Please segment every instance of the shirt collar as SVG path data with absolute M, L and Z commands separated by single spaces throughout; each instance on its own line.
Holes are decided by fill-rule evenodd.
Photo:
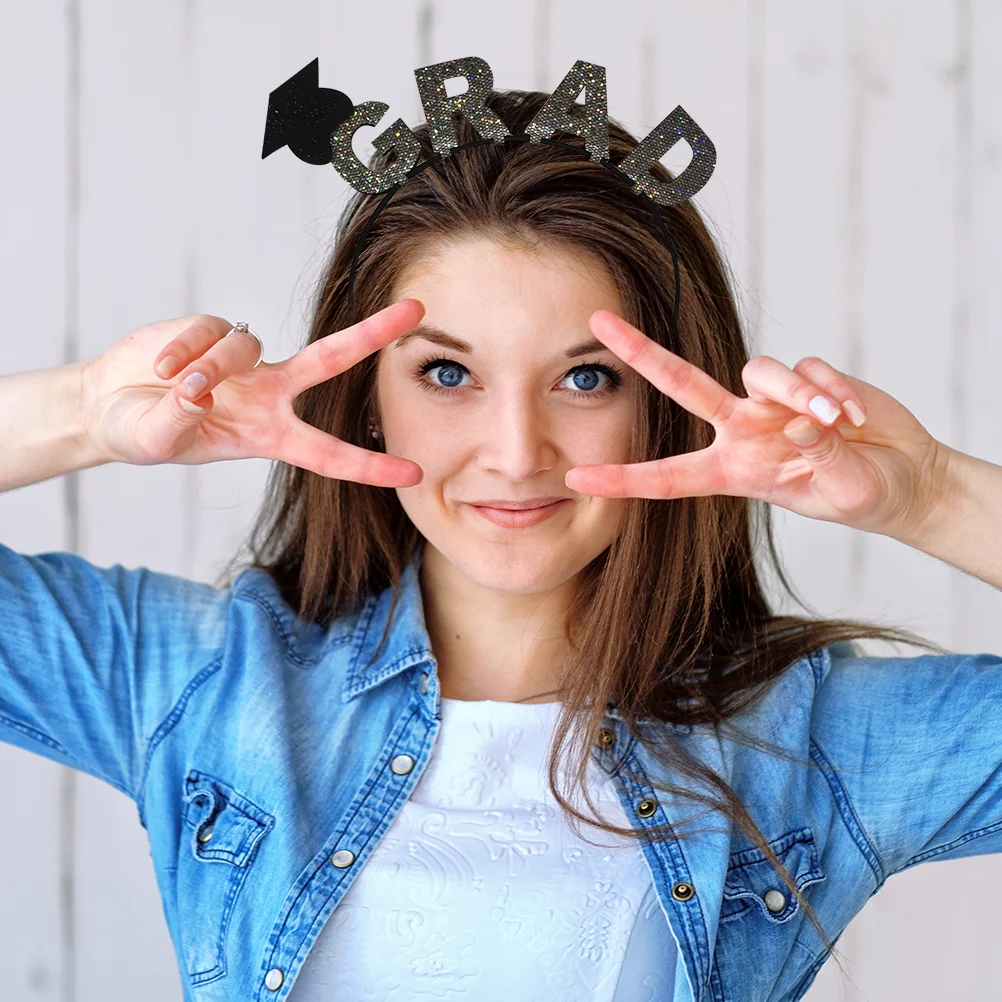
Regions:
M 438 671 L 425 622 L 419 575 L 423 545 L 419 545 L 401 575 L 397 603 L 386 639 L 378 655 L 374 656 L 388 622 L 393 588 L 389 586 L 377 596 L 369 596 L 359 616 L 351 640 L 352 652 L 342 693 L 342 701 L 346 702 L 408 669 L 423 663 L 429 664 L 431 671 Z
M 378 596 L 370 596 L 359 615 L 351 640 L 352 652 L 341 697 L 344 703 L 417 665 L 428 665 L 429 674 L 437 673 L 437 667 L 426 626 L 419 577 L 424 544 L 419 544 L 401 575 L 399 597 L 387 638 L 378 656 L 369 664 L 382 636 L 389 614 L 392 586 L 388 587 Z M 616 707 L 610 703 L 605 712 L 619 722 L 626 719 Z

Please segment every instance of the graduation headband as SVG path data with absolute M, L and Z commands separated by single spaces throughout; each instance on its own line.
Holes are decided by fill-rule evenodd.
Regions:
M 422 170 L 459 150 L 488 143 L 536 142 L 581 151 L 581 147 L 551 139 L 555 132 L 569 133 L 583 139 L 587 156 L 630 184 L 652 210 L 672 256 L 675 284 L 670 332 L 676 331 L 680 286 L 676 249 L 661 217 L 652 203 L 668 207 L 690 199 L 708 182 L 716 165 L 715 145 L 681 106 L 677 106 L 617 165 L 609 163 L 605 67 L 578 59 L 523 132 L 515 136 L 486 102 L 493 89 L 493 71 L 484 59 L 471 56 L 421 67 L 414 71 L 434 154 L 420 165 L 421 143 L 400 117 L 371 141 L 378 154 L 396 154 L 388 165 L 376 172 L 357 158 L 352 147 L 353 136 L 362 126 L 376 126 L 389 108 L 384 102 L 366 101 L 356 105 L 340 90 L 319 87 L 319 57 L 270 93 L 261 159 L 286 146 L 301 160 L 312 165 L 330 164 L 353 189 L 364 194 L 385 193 L 356 243 L 349 278 L 349 305 L 360 249 L 375 219 L 399 187 Z M 679 175 L 666 181 L 651 174 L 651 167 L 682 139 L 689 145 L 693 159 Z M 453 115 L 462 114 L 482 139 L 459 145 Z M 465 92 L 449 97 L 445 91 L 445 80 L 463 77 L 469 86 Z M 583 108 L 576 101 L 583 90 L 587 94 Z

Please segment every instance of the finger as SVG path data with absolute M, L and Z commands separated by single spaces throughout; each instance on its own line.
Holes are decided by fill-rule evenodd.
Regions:
M 137 439 L 150 456 L 166 460 L 173 456 L 179 441 L 190 429 L 199 424 L 211 411 L 214 402 L 211 393 L 204 394 L 197 404 L 181 396 L 172 388 L 148 411 L 137 428 Z
M 169 379 L 196 358 L 200 357 L 232 327 L 225 319 L 209 315 L 199 315 L 192 318 L 191 324 L 162 348 L 154 362 L 154 370 L 161 379 Z
M 724 477 L 710 454 L 712 446 L 701 450 L 646 462 L 627 464 L 597 464 L 574 467 L 565 474 L 565 485 L 580 493 L 604 497 L 636 497 L 654 499 L 666 499 L 703 496 L 726 493 Z
M 820 426 L 809 418 L 797 416 L 788 423 L 783 432 L 796 447 L 811 469 L 814 483 L 821 494 L 837 509 L 851 512 L 866 495 L 866 463 L 854 449 L 850 448 L 840 431 L 835 428 Z
M 749 360 L 742 369 L 742 379 L 751 398 L 760 402 L 776 402 L 801 414 L 814 416 L 825 425 L 832 426 L 844 414 L 838 401 L 831 398 L 803 374 L 793 371 L 779 361 L 769 356 L 759 355 Z
M 274 367 L 284 371 L 290 381 L 293 397 L 307 388 L 327 380 L 345 370 L 414 327 L 424 314 L 424 305 L 417 299 L 404 299 L 380 310 L 356 324 L 321 338 L 305 347 L 296 354 Z
M 294 419 L 275 454 L 267 458 L 274 458 L 311 471 L 325 477 L 384 487 L 406 487 L 416 485 L 424 477 L 421 467 L 413 461 L 365 449 L 340 440 L 298 419 Z
M 801 373 L 826 392 L 829 397 L 840 403 L 845 413 L 855 426 L 861 426 L 866 418 L 866 411 L 862 399 L 844 374 L 823 360 L 814 356 L 801 359 L 797 364 L 793 366 L 793 370 Z
M 594 312 L 589 321 L 591 329 L 608 348 L 660 390 L 696 416 L 714 425 L 725 421 L 739 400 L 704 371 L 655 342 L 611 311 L 602 309 Z
M 171 390 L 196 401 L 204 393 L 210 391 L 230 376 L 253 369 L 260 358 L 260 348 L 256 339 L 249 335 L 238 331 L 231 335 L 224 335 L 189 365 L 178 372 L 178 381 Z

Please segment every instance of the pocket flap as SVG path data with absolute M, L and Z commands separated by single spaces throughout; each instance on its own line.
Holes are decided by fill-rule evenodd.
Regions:
M 191 845 L 193 855 L 199 860 L 225 862 L 240 867 L 248 865 L 262 838 L 274 823 L 274 817 L 240 794 L 229 785 L 199 770 L 191 770 L 186 777 L 184 791 L 186 823 L 192 828 Z
M 752 846 L 731 855 L 723 893 L 722 918 L 739 913 L 753 906 L 772 922 L 782 922 L 792 917 L 801 906 L 759 847 Z M 794 830 L 768 844 L 793 878 L 798 891 L 809 885 L 824 879 L 811 829 L 806 827 Z

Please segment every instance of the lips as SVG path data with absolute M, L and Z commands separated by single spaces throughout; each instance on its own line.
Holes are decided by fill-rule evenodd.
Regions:
M 479 507 L 485 507 L 510 510 L 524 510 L 543 507 L 561 500 L 569 500 L 565 497 L 557 496 L 548 496 L 522 500 L 490 499 L 466 503 Z
M 524 502 L 521 508 L 507 507 L 513 503 L 507 500 L 501 505 L 494 506 L 481 503 L 466 503 L 467 507 L 480 516 L 498 526 L 509 529 L 526 528 L 542 523 L 572 503 L 572 498 L 553 498 L 547 504 L 547 499 L 539 498 Z

